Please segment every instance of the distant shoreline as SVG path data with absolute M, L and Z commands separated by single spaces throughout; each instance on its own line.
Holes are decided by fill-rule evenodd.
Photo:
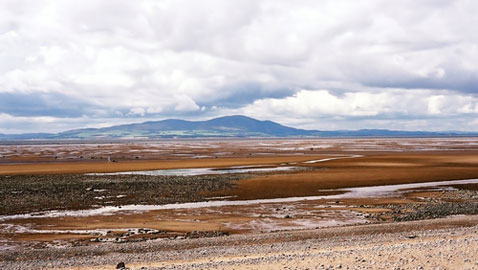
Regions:
M 154 142 L 156 141 L 161 142 L 174 140 L 175 141 L 228 141 L 267 140 L 318 140 L 325 139 L 329 140 L 352 139 L 427 139 L 458 138 L 467 138 L 474 139 L 478 138 L 478 134 L 471 135 L 455 135 L 411 136 L 346 136 L 340 137 L 336 136 L 332 137 L 202 137 L 180 138 L 143 138 L 133 139 L 129 138 L 121 139 L 113 139 L 109 138 L 101 139 L 36 139 L 14 140 L 6 140 L 0 139 L 0 145 L 10 145 L 41 144 L 78 144 L 111 143 L 123 143 L 146 142 Z

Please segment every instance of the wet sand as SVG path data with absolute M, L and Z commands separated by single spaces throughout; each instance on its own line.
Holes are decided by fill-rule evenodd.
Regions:
M 350 159 L 331 160 L 323 163 L 307 164 L 306 166 L 316 167 L 317 171 L 308 171 L 291 174 L 281 174 L 262 176 L 240 181 L 236 187 L 229 191 L 220 194 L 223 195 L 234 195 L 242 199 L 267 198 L 302 196 L 313 196 L 318 190 L 335 189 L 351 187 L 397 184 L 478 178 L 478 153 L 470 152 L 458 153 L 411 153 L 377 154 Z
M 164 140 L 156 140 L 114 141 L 46 141 L 0 142 L 0 163 L 25 163 L 52 162 L 105 161 L 109 158 L 120 161 L 135 160 L 161 160 L 190 159 L 263 156 L 292 155 L 313 155 L 361 152 L 367 153 L 388 152 L 398 153 L 403 152 L 478 151 L 478 138 L 468 137 L 470 138 L 377 138 L 371 139 L 363 138 L 311 139 L 304 138 L 296 139 L 239 139 L 209 140 L 205 139 L 197 140 L 180 140 L 176 139 Z
M 7 222 L 20 228 L 25 228 L 25 232 L 12 235 L 3 233 L 3 237 L 11 242 L 42 247 L 47 242 L 70 239 L 74 242 L 88 243 L 92 239 L 100 238 L 106 241 L 121 236 L 119 241 L 128 241 L 140 238 L 148 239 L 184 236 L 187 232 L 198 231 L 202 232 L 243 233 L 282 230 L 290 230 L 351 224 L 374 223 L 375 219 L 366 219 L 357 213 L 372 213 L 374 209 L 360 209 L 360 205 L 404 204 L 420 201 L 427 197 L 432 198 L 438 194 L 429 193 L 413 197 L 409 196 L 387 197 L 325 199 L 300 202 L 289 202 L 285 201 L 273 203 L 258 202 L 254 205 L 233 205 L 225 207 L 206 207 L 199 209 L 187 209 L 146 210 L 129 212 L 124 209 L 116 213 L 66 217 L 53 217 L 43 216 L 14 220 Z M 333 159 L 329 156 L 283 156 L 278 158 L 266 157 L 213 159 L 142 162 L 116 163 L 111 165 L 125 165 L 114 169 L 139 169 L 134 165 L 142 163 L 148 166 L 177 166 L 191 167 L 204 165 L 229 166 L 260 165 L 291 166 L 300 166 L 310 170 L 289 172 L 285 171 L 256 175 L 237 181 L 228 188 L 215 191 L 207 191 L 202 194 L 202 199 L 211 198 L 215 200 L 254 200 L 314 196 L 339 195 L 345 191 L 336 189 L 461 179 L 478 178 L 478 156 L 472 152 L 460 153 L 387 153 L 368 155 L 337 155 L 338 159 Z M 160 235 L 142 234 L 128 234 L 128 229 L 143 228 L 168 232 Z M 129 196 L 116 199 L 116 205 L 124 205 Z M 58 163 L 46 165 L 70 168 L 71 163 Z M 16 165 L 28 170 L 35 165 L 30 164 Z M 86 164 L 95 168 L 101 170 L 101 164 Z M 103 229 L 101 233 L 81 233 Z M 189 186 L 183 186 L 184 192 L 188 193 Z M 108 197 L 100 191 L 96 196 Z M 117 234 L 107 234 L 106 231 L 116 231 Z M 393 218 L 382 215 L 386 221 Z M 385 214 L 390 209 L 381 209 Z M 324 160 L 321 162 L 309 163 L 317 160 Z M 120 175 L 125 179 L 130 176 Z M 116 178 L 120 176 L 107 176 Z
M 237 166 L 264 165 L 276 165 L 286 162 L 299 163 L 310 160 L 329 157 L 321 155 L 307 156 L 302 155 L 300 156 L 261 157 L 224 158 L 186 159 L 164 160 L 132 161 L 124 161 L 120 162 L 94 161 L 86 162 L 82 161 L 72 162 L 39 163 L 13 164 L 0 164 L 0 175 L 45 174 L 63 174 L 86 173 L 107 173 L 131 171 L 163 170 L 170 169 L 203 168 L 221 168 Z

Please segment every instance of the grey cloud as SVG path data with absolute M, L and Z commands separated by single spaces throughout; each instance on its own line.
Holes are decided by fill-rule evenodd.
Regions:
M 92 114 L 91 110 L 94 110 L 93 106 L 75 98 L 61 94 L 53 93 L 10 93 L 0 93 L 0 113 L 5 113 L 14 116 L 41 116 L 66 117 L 80 117 L 84 115 Z
M 448 89 L 460 92 L 474 94 L 478 94 L 478 72 L 469 71 L 461 67 L 453 67 L 449 68 L 443 65 L 443 67 L 439 67 L 444 73 L 443 77 L 436 78 L 438 77 L 424 78 L 418 77 L 406 78 L 399 80 L 388 82 L 384 80 L 382 81 L 369 82 L 368 85 L 376 87 L 399 87 L 409 89 Z
M 257 82 L 243 82 L 236 85 L 226 85 L 219 91 L 217 96 L 212 96 L 199 104 L 209 107 L 215 106 L 218 107 L 222 107 L 235 108 L 247 105 L 259 99 L 266 98 L 284 98 L 293 94 L 296 90 L 289 88 L 268 88 L 264 85 Z

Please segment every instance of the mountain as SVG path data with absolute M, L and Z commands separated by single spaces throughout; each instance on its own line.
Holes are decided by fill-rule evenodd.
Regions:
M 78 139 L 89 138 L 157 138 L 180 137 L 186 138 L 201 137 L 279 137 L 302 136 L 312 136 L 315 131 L 311 131 L 287 127 L 271 121 L 260 121 L 252 118 L 238 115 L 234 116 L 227 116 L 204 121 L 189 121 L 174 119 L 159 121 L 153 121 L 141 123 L 114 126 L 105 128 L 93 129 L 84 129 L 72 130 L 56 134 L 56 138 L 74 138 Z
M 477 136 L 477 133 L 452 132 L 396 131 L 390 130 L 370 129 L 366 129 L 351 131 L 347 130 L 337 131 L 323 131 L 298 129 L 281 125 L 271 121 L 261 121 L 249 117 L 238 115 L 215 118 L 205 121 L 188 121 L 176 119 L 172 119 L 114 126 L 102 128 L 88 128 L 71 130 L 54 134 L 44 133 L 16 134 L 0 134 L 0 140 L 27 140 L 70 139 L 118 139 L 141 138 L 151 139 L 160 138 L 176 138 L 235 137 L 423 137 L 446 136 Z

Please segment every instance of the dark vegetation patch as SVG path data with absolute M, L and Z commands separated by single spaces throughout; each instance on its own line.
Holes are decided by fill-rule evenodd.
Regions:
M 77 174 L 65 174 L 63 175 L 34 175 L 0 176 L 0 215 L 22 214 L 32 212 L 52 210 L 71 210 L 86 209 L 103 206 L 116 206 L 132 204 L 151 204 L 158 205 L 172 203 L 194 202 L 204 200 L 208 192 L 224 190 L 232 187 L 236 180 L 242 179 L 249 176 L 244 174 L 187 176 L 161 176 L 127 175 L 104 176 Z

